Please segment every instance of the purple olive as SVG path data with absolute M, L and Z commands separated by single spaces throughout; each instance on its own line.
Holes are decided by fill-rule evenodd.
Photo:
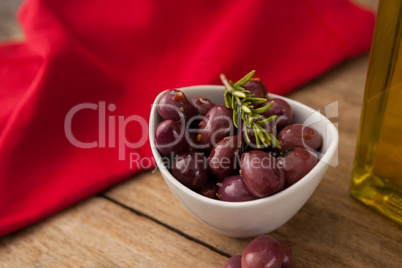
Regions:
M 189 146 L 188 148 L 188 152 L 197 152 L 198 146 L 197 139 L 196 141 L 197 133 L 195 132 L 191 132 L 191 129 L 186 131 L 186 139 Z
M 210 100 L 204 97 L 195 97 L 191 99 L 191 102 L 196 112 L 200 115 L 205 116 L 208 111 L 216 105 Z
M 216 182 L 210 181 L 210 182 L 199 190 L 198 189 L 198 193 L 206 197 L 213 199 L 218 199 L 218 195 L 217 195 L 219 188 L 219 187 Z
M 251 79 L 251 80 L 245 83 L 242 87 L 250 92 L 250 94 L 254 94 L 256 96 L 254 97 L 262 98 L 266 98 L 268 92 L 266 87 L 264 83 L 263 83 L 257 78 Z
M 241 255 L 236 255 L 231 257 L 225 262 L 225 263 L 223 267 L 224 268 L 241 268 Z
M 281 268 L 283 261 L 284 257 L 284 253 L 281 244 L 274 238 L 270 236 L 266 235 L 260 235 L 253 239 L 244 249 L 241 260 L 241 268 L 257 268 L 261 267 L 268 268 Z
M 258 199 L 258 198 L 251 193 L 248 189 L 242 177 L 243 176 L 235 175 L 237 176 L 232 176 L 225 178 L 219 187 L 218 193 L 220 200 L 225 201 L 236 202 L 253 200 Z
M 279 158 L 278 160 L 284 171 L 286 179 L 285 187 L 289 187 L 291 185 L 295 183 L 305 176 L 317 163 L 317 155 L 313 152 L 301 147 L 291 147 L 284 157 Z
M 211 151 L 209 158 L 209 171 L 218 181 L 222 181 L 225 178 L 229 176 L 234 174 L 235 170 L 239 167 L 239 162 L 241 147 L 241 142 L 240 138 L 237 134 L 236 136 L 230 136 L 224 138 L 215 145 Z
M 172 172 L 173 175 L 176 179 L 189 188 L 195 191 L 199 190 L 206 185 L 209 181 L 209 175 L 207 169 L 207 161 L 205 157 L 202 153 L 193 152 L 189 152 L 177 156 L 173 163 Z
M 197 141 L 199 145 L 200 149 L 209 152 L 213 147 L 216 144 L 225 137 L 234 135 L 235 129 L 232 119 L 232 111 L 224 105 L 217 105 L 210 109 L 207 113 L 204 118 L 199 124 L 199 132 L 197 136 Z
M 155 143 L 157 148 L 162 155 L 179 154 L 187 151 L 189 147 L 186 138 L 186 134 L 184 128 L 182 128 L 181 123 L 171 120 L 167 120 L 160 122 L 155 131 Z
M 158 112 L 161 117 L 166 120 L 171 120 L 178 121 L 184 119 L 186 122 L 195 115 L 195 111 L 192 105 L 183 92 L 176 89 L 166 91 L 160 99 L 158 103 Z
M 242 154 L 241 161 L 241 173 L 246 184 L 251 193 L 259 198 L 270 195 L 279 191 L 283 189 L 285 184 L 285 176 L 283 171 L 278 164 L 276 159 L 268 153 L 257 150 L 247 152 Z
M 289 245 L 286 241 L 279 239 L 276 240 L 281 244 L 284 253 L 284 257 L 283 262 L 281 268 L 290 268 L 293 266 L 294 260 L 293 258 L 293 254 Z
M 267 100 L 267 101 L 264 105 L 269 104 L 267 103 L 273 102 L 273 104 L 270 109 L 263 113 L 263 115 L 267 118 L 272 117 L 270 116 L 276 115 L 277 117 L 274 122 L 275 122 L 278 132 L 286 126 L 291 124 L 293 120 L 294 116 L 293 111 L 291 107 L 285 100 L 278 98 L 272 98 Z
M 292 147 L 303 147 L 310 150 L 317 150 L 322 144 L 322 138 L 319 132 L 315 129 L 306 125 L 298 124 L 293 124 L 287 126 L 280 131 L 278 135 L 278 139 L 282 150 Z

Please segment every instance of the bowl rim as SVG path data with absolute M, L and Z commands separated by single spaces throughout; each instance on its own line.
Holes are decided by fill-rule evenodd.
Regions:
M 153 119 L 159 117 L 157 106 L 159 100 L 167 90 L 164 90 L 157 95 L 152 105 L 149 122 L 149 140 L 155 163 L 165 179 L 197 200 L 201 202 L 216 206 L 230 208 L 242 208 L 274 202 L 287 197 L 295 192 L 297 192 L 306 184 L 307 184 L 317 176 L 319 172 L 327 166 L 335 153 L 338 146 L 339 136 L 338 131 L 332 122 L 326 117 L 318 111 L 302 103 L 280 95 L 268 93 L 269 98 L 281 98 L 288 102 L 292 107 L 295 105 L 305 109 L 312 114 L 317 113 L 321 114 L 321 119 L 327 126 L 327 134 L 332 139 L 327 149 L 313 169 L 300 180 L 294 184 L 272 195 L 254 200 L 235 202 L 222 201 L 206 197 L 190 189 L 178 181 L 169 171 L 165 166 L 160 164 L 161 155 L 157 149 L 155 143 L 154 135 L 156 127 L 159 124 Z M 179 90 L 197 90 L 201 89 L 208 90 L 219 90 L 223 91 L 225 87 L 220 85 L 199 85 L 195 86 L 176 88 Z

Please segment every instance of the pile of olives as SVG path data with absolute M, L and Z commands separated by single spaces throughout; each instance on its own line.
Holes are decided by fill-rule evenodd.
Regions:
M 274 194 L 292 185 L 301 179 L 317 164 L 318 158 L 315 152 L 321 147 L 322 139 L 317 130 L 307 125 L 293 123 L 294 114 L 292 108 L 285 100 L 278 98 L 268 98 L 266 103 L 272 103 L 272 107 L 262 114 L 265 118 L 277 116 L 272 122 L 266 124 L 263 128 L 278 140 L 279 146 L 255 144 L 254 130 L 249 128 L 247 134 L 241 124 L 237 129 L 233 123 L 233 111 L 222 104 L 217 105 L 210 100 L 201 96 L 189 100 L 182 91 L 175 89 L 166 91 L 157 104 L 159 115 L 164 119 L 157 127 L 155 131 L 155 141 L 157 149 L 166 160 L 162 161 L 177 180 L 190 189 L 202 195 L 210 198 L 224 201 L 235 202 L 253 200 Z M 267 94 L 266 86 L 260 80 L 251 80 L 242 86 L 256 97 L 266 98 Z

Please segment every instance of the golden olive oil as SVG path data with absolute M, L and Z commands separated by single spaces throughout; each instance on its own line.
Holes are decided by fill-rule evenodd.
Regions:
M 402 225 L 402 41 L 402 0 L 380 0 L 370 57 L 370 61 L 368 70 L 358 139 L 353 170 L 353 176 L 350 190 L 352 195 L 359 200 Z

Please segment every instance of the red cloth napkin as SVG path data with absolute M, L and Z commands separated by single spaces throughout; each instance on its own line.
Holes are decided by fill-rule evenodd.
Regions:
M 20 9 L 19 19 L 26 37 L 24 43 L 0 45 L 0 236 L 33 223 L 85 198 L 101 191 L 139 171 L 152 168 L 153 162 L 148 142 L 147 123 L 152 102 L 160 91 L 170 88 L 201 84 L 220 84 L 218 75 L 222 72 L 235 81 L 253 68 L 272 93 L 284 94 L 326 71 L 343 60 L 369 50 L 374 22 L 374 13 L 362 9 L 346 0 L 299 0 L 277 1 L 271 0 L 175 1 L 153 0 L 142 1 L 122 0 L 118 1 L 74 0 L 67 1 L 49 0 L 27 0 Z

